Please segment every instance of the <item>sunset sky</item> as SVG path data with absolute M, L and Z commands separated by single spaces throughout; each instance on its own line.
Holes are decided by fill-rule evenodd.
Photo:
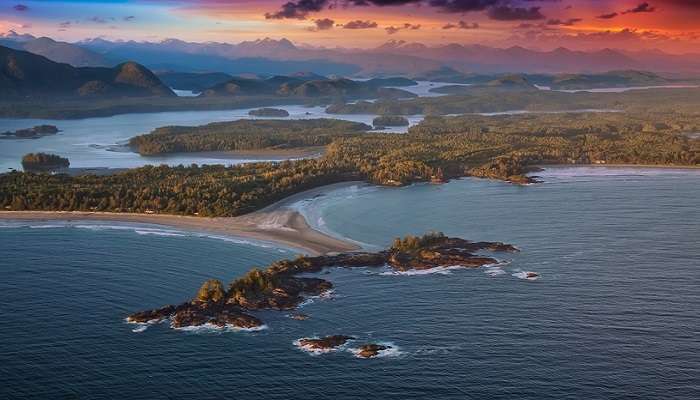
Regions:
M 578 49 L 622 48 L 631 50 L 656 48 L 675 53 L 700 52 L 700 0 L 580 0 L 294 0 L 290 1 L 260 0 L 48 0 L 16 1 L 0 0 L 0 32 L 14 31 L 69 41 L 98 37 L 113 39 L 157 41 L 168 38 L 197 41 L 237 42 L 267 37 L 278 39 L 287 38 L 297 43 L 329 47 L 373 47 L 392 39 L 431 44 L 449 43 L 476 44 L 504 47 L 518 45 L 530 48 L 549 49 L 561 46 Z

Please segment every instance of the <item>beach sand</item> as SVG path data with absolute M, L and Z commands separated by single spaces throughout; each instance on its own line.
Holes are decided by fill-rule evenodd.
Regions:
M 356 244 L 329 236 L 312 228 L 302 214 L 288 207 L 294 202 L 315 196 L 344 185 L 357 184 L 357 181 L 318 188 L 292 196 L 256 212 L 237 217 L 212 218 L 156 214 L 150 214 L 95 212 L 27 211 L 0 211 L 0 219 L 5 220 L 40 221 L 108 221 L 153 224 L 191 231 L 212 233 L 273 243 L 301 251 L 306 254 L 315 255 L 337 252 L 355 251 L 361 249 Z

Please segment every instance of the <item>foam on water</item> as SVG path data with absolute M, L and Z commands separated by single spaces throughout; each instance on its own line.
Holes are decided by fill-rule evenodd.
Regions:
M 181 327 L 177 328 L 171 326 L 172 329 L 179 331 L 197 334 L 208 333 L 240 332 L 257 332 L 262 331 L 268 329 L 268 325 L 262 325 L 257 327 L 247 328 L 240 327 L 229 324 L 222 327 L 211 323 L 205 323 L 205 324 L 194 326 Z
M 162 228 L 146 224 L 116 224 L 88 223 L 84 221 L 79 222 L 71 221 L 59 221 L 48 224 L 43 221 L 13 221 L 0 221 L 0 229 L 14 229 L 18 228 L 41 229 L 65 229 L 69 228 L 96 231 L 105 231 L 109 230 L 134 232 L 139 235 L 149 235 L 167 237 L 191 237 L 212 239 L 242 245 L 250 245 L 265 248 L 277 248 L 283 252 L 287 250 L 278 245 L 255 240 L 250 240 L 228 236 L 181 230 Z
M 136 229 L 135 232 L 136 233 L 140 235 L 153 235 L 157 236 L 174 237 L 185 237 L 186 235 L 180 233 L 172 232 L 159 231 L 147 230 L 142 230 Z
M 297 306 L 297 308 L 301 308 L 308 305 L 313 303 L 317 300 L 327 300 L 332 299 L 336 297 L 336 294 L 334 289 L 330 289 L 318 295 L 308 297 Z
M 149 326 L 148 324 L 140 324 L 131 330 L 133 331 L 131 332 L 137 333 L 141 333 L 147 330 Z
M 528 277 L 528 274 L 533 272 L 531 271 L 517 271 L 512 274 L 513 278 L 514 277 L 525 280 L 531 281 L 535 281 L 539 279 L 540 277 L 539 275 L 534 277 Z
M 503 268 L 511 263 L 510 261 L 502 261 L 495 264 L 489 264 L 482 267 L 486 274 L 492 277 L 496 277 L 501 276 L 506 274 L 506 272 Z
M 415 276 L 436 274 L 443 275 L 450 275 L 455 270 L 468 269 L 472 269 L 471 268 L 459 265 L 453 265 L 455 266 L 437 267 L 428 269 L 418 270 L 414 269 L 406 271 L 400 271 L 392 270 L 386 271 L 379 273 L 379 275 L 392 276 Z

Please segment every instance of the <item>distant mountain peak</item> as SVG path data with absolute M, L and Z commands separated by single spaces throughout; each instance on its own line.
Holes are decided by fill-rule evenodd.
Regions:
M 36 39 L 36 37 L 30 34 L 20 34 L 13 30 L 8 30 L 7 32 L 1 33 L 0 32 L 0 37 L 7 40 L 11 40 L 21 42 L 28 41 Z

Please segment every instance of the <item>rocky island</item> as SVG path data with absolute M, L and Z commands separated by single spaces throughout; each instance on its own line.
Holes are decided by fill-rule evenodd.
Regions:
M 53 135 L 59 132 L 59 130 L 56 126 L 50 125 L 39 125 L 31 128 L 21 129 L 14 131 L 10 131 L 4 132 L 0 134 L 0 138 L 28 139 L 37 139 L 46 136 Z
M 334 350 L 344 345 L 351 340 L 355 340 L 356 338 L 350 336 L 338 335 L 334 335 L 321 338 L 304 338 L 300 339 L 295 343 L 302 349 L 313 352 L 325 352 Z
M 22 165 L 25 170 L 31 172 L 52 171 L 69 167 L 70 163 L 68 159 L 53 154 L 39 153 L 29 153 L 22 157 Z
M 381 129 L 387 127 L 396 127 L 409 126 L 409 121 L 406 117 L 402 116 L 398 116 L 384 115 L 386 116 L 381 116 L 374 118 L 373 122 L 373 126 L 378 129 Z
M 388 267 L 397 271 L 424 270 L 442 267 L 459 266 L 474 268 L 497 263 L 496 259 L 476 254 L 480 251 L 505 252 L 515 252 L 519 250 L 512 245 L 496 242 L 474 242 L 458 238 L 448 237 L 441 233 L 430 233 L 421 237 L 411 236 L 396 239 L 391 247 L 386 250 L 375 253 L 357 252 L 313 257 L 301 256 L 295 259 L 274 262 L 265 270 L 253 269 L 230 284 L 227 290 L 219 280 L 208 280 L 202 285 L 195 298 L 179 305 L 168 305 L 161 308 L 131 314 L 126 321 L 133 323 L 153 323 L 169 320 L 172 328 L 194 327 L 209 324 L 220 327 L 251 329 L 263 327 L 263 322 L 249 313 L 258 310 L 294 310 L 304 301 L 304 296 L 313 296 L 325 293 L 333 287 L 331 282 L 318 278 L 297 276 L 304 273 L 317 273 L 328 267 L 352 268 L 357 267 Z M 320 346 L 323 344 L 309 341 L 308 345 Z
M 289 112 L 283 109 L 269 108 L 262 108 L 260 109 L 252 110 L 247 113 L 251 116 L 260 117 L 267 117 L 280 118 L 289 117 Z
M 373 358 L 379 356 L 382 351 L 390 350 L 392 347 L 387 345 L 373 344 L 366 344 L 359 347 L 359 348 L 355 353 L 357 357 L 364 358 Z

